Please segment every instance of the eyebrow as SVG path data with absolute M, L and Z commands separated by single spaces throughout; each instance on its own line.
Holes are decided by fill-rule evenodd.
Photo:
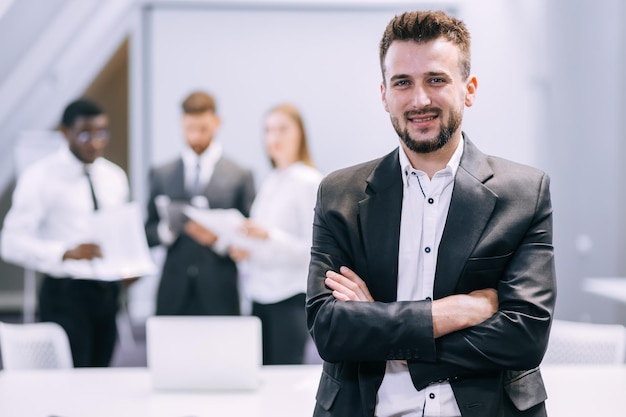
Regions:
M 441 71 L 431 71 L 424 74 L 428 77 L 442 77 L 449 78 L 449 74 L 447 72 Z M 389 81 L 392 82 L 396 80 L 399 80 L 412 79 L 413 77 L 407 74 L 397 74 L 390 77 Z
M 406 74 L 398 74 L 396 75 L 392 75 L 394 76 L 390 77 L 389 81 L 393 81 L 401 79 L 407 79 L 412 78 L 408 75 Z
M 449 75 L 447 72 L 441 71 L 432 71 L 427 73 L 427 76 L 447 77 L 449 77 Z

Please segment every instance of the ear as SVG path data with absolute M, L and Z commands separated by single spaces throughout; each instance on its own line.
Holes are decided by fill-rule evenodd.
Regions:
M 470 107 L 472 106 L 476 96 L 477 84 L 477 78 L 474 76 L 470 76 L 467 81 L 466 83 L 465 104 L 466 107 Z
M 384 83 L 381 83 L 380 85 L 380 89 L 381 97 L 384 107 L 385 111 L 389 112 L 388 103 L 387 105 L 386 96 L 386 88 Z
M 63 126 L 60 126 L 58 129 L 67 141 L 71 140 L 70 139 L 70 134 L 69 129 Z
M 222 122 L 221 118 L 216 114 L 213 114 L 214 124 L 214 129 L 216 130 L 221 126 Z

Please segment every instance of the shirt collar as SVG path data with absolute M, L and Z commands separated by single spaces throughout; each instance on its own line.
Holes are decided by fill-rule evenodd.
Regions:
M 461 157 L 463 153 L 464 147 L 464 138 L 462 137 L 455 151 L 448 162 L 445 168 L 437 172 L 447 172 L 451 173 L 453 177 L 455 176 L 457 171 L 460 164 Z M 413 168 L 402 146 L 400 146 L 399 158 L 399 162 L 403 175 L 402 175 L 404 186 L 407 186 L 408 179 L 408 175 L 413 171 L 420 171 Z
M 222 154 L 222 145 L 218 142 L 212 142 L 208 148 L 200 155 L 196 154 L 189 146 L 185 146 L 182 151 L 182 158 L 185 165 L 190 166 L 196 166 L 198 163 L 202 166 L 211 166 L 216 164 Z
M 72 173 L 72 175 L 84 175 L 85 172 L 91 172 L 95 164 L 97 164 L 98 158 L 92 163 L 85 163 L 78 159 L 71 151 L 68 146 L 61 146 L 59 150 L 60 155 L 65 161 L 68 167 L 68 172 Z

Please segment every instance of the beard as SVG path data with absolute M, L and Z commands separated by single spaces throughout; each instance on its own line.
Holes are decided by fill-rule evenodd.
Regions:
M 418 141 L 412 138 L 407 128 L 402 129 L 397 118 L 391 117 L 391 121 L 394 128 L 399 137 L 412 152 L 425 154 L 436 151 L 444 147 L 461 125 L 462 115 L 462 111 L 452 111 L 447 121 L 441 127 L 440 131 L 436 136 L 426 140 Z M 425 111 L 436 112 L 439 117 L 441 117 L 441 111 L 438 109 L 428 109 Z M 411 114 L 415 114 L 415 112 L 405 112 L 404 115 L 405 120 L 409 118 Z

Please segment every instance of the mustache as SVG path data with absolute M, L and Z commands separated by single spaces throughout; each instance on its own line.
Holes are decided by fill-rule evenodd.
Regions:
M 436 116 L 440 116 L 441 114 L 441 109 L 433 107 L 428 107 L 418 110 L 413 110 L 405 111 L 404 114 L 405 119 L 407 119 L 422 116 L 428 114 L 435 114 Z

